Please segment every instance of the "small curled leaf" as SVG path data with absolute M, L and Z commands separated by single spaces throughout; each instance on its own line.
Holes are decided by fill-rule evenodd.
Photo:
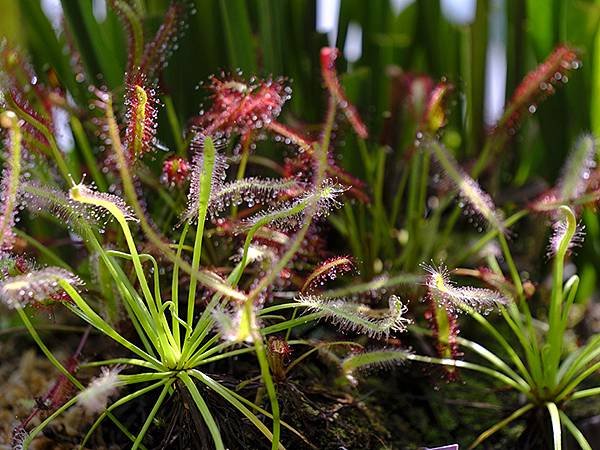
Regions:
M 584 228 L 577 220 L 572 210 L 566 206 L 562 206 L 558 209 L 561 216 L 552 226 L 552 233 L 548 248 L 548 256 L 551 257 L 566 253 L 570 251 L 574 248 L 582 244 L 585 236 Z

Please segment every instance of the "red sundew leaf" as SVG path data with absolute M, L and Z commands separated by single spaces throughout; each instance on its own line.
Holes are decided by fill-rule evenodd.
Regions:
M 137 75 L 134 84 L 128 84 L 125 103 L 126 111 L 125 121 L 126 121 L 125 143 L 130 160 L 135 160 L 151 150 L 151 146 L 154 142 L 157 128 L 157 121 L 159 101 L 157 97 L 155 88 L 146 85 L 143 75 Z
M 479 288 L 470 286 L 460 286 L 450 279 L 450 273 L 447 268 L 443 264 L 438 267 L 432 265 L 422 264 L 422 268 L 428 273 L 425 280 L 425 284 L 427 288 L 427 296 L 436 302 L 439 306 L 443 307 L 452 313 L 459 313 L 471 310 L 478 311 L 485 314 L 502 305 L 508 304 L 509 300 L 502 292 L 494 289 Z
M 52 132 L 54 128 L 52 119 L 53 101 L 65 101 L 57 90 L 51 90 L 41 83 L 29 62 L 20 53 L 5 44 L 0 46 L 0 88 L 7 106 L 12 109 L 22 118 L 27 116 L 40 124 Z M 31 150 L 38 150 L 48 146 L 48 141 L 39 130 L 27 121 L 21 125 L 25 142 L 31 142 Z
M 530 209 L 539 212 L 557 210 L 561 204 L 569 204 L 573 206 L 596 202 L 598 198 L 598 173 L 596 161 L 597 147 L 595 138 L 588 134 L 583 134 L 576 141 L 561 171 L 561 175 L 554 187 L 541 195 L 529 204 Z
M 320 54 L 321 70 L 322 76 L 327 88 L 339 106 L 341 107 L 350 123 L 359 137 L 366 139 L 368 136 L 368 130 L 360 117 L 357 110 L 348 100 L 339 81 L 335 67 L 335 62 L 339 54 L 339 50 L 335 48 L 323 47 Z
M 268 129 L 273 132 L 280 137 L 283 138 L 285 143 L 293 144 L 298 146 L 303 151 L 312 152 L 312 147 L 317 141 L 307 136 L 305 136 L 300 132 L 290 127 L 280 123 L 281 122 L 273 121 L 267 125 Z
M 284 162 L 283 171 L 283 176 L 286 178 L 294 178 L 301 182 L 307 183 L 311 181 L 313 170 L 313 163 L 310 153 L 303 152 L 291 158 L 286 158 Z
M 13 448 L 19 448 L 14 445 L 27 435 L 26 429 L 30 422 L 42 411 L 54 411 L 65 403 L 75 392 L 75 388 L 70 381 L 64 374 L 60 374 L 54 383 L 44 396 L 40 398 L 36 398 L 36 405 L 28 416 L 19 423 L 12 431 L 12 436 Z M 67 361 L 64 368 L 72 375 L 76 373 L 79 367 L 79 359 L 84 346 L 87 341 L 89 334 L 88 330 L 82 337 L 77 349 L 74 353 Z
M 364 182 L 338 166 L 331 162 L 330 163 L 326 171 L 327 175 L 337 179 L 341 183 L 349 187 L 348 194 L 366 205 L 370 203 L 370 196 L 365 192 L 366 186 Z
M 331 155 L 328 159 L 328 166 L 325 173 L 349 188 L 348 193 L 350 195 L 363 203 L 370 203 L 370 196 L 365 192 L 366 184 L 361 180 L 355 177 L 335 164 L 333 157 Z M 314 171 L 313 160 L 310 152 L 302 152 L 292 158 L 286 158 L 284 163 L 283 174 L 285 178 L 294 178 L 303 183 L 309 183 L 312 177 Z
M 432 94 L 436 88 L 436 83 L 429 75 L 407 73 L 402 75 L 397 83 L 400 84 L 399 93 L 400 101 L 404 104 L 404 108 L 412 119 L 421 127 L 427 115 L 428 108 Z
M 426 75 L 418 75 L 411 73 L 404 73 L 399 67 L 391 67 L 388 72 L 391 79 L 391 84 L 390 101 L 388 109 L 390 113 L 384 121 L 384 125 L 381 135 L 381 142 L 386 145 L 394 147 L 398 138 L 399 132 L 398 124 L 401 123 L 401 116 L 406 113 L 411 117 L 413 121 L 419 123 L 424 113 L 427 99 L 433 88 L 434 82 L 432 78 Z
M 568 235 L 568 226 L 567 217 L 561 217 L 552 224 L 552 230 L 547 249 L 547 257 L 550 258 L 554 257 L 558 252 L 560 247 L 565 239 Z M 572 253 L 573 249 L 582 245 L 585 237 L 585 226 L 580 223 L 577 223 L 574 234 L 571 237 L 567 245 L 567 249 L 568 253 Z
M 436 342 L 436 349 L 440 358 L 457 359 L 463 355 L 459 350 L 457 339 L 459 332 L 458 322 L 456 314 L 437 304 L 433 298 L 428 296 L 429 304 L 429 308 L 425 313 L 425 317 L 428 321 L 433 332 L 433 337 Z M 459 375 L 457 367 L 444 366 L 444 368 L 447 378 L 452 381 L 456 380 Z
M 5 111 L 0 114 L 0 127 L 7 129 L 5 163 L 2 173 L 2 179 L 0 187 L 0 198 L 2 202 L 0 213 L 0 250 L 4 251 L 11 250 L 15 241 L 15 235 L 13 229 L 15 223 L 15 219 L 18 209 L 20 197 L 19 192 L 21 175 L 22 149 L 22 137 L 18 119 L 15 113 L 11 111 Z
M 557 183 L 557 187 L 563 199 L 573 198 L 577 198 L 588 189 L 591 175 L 596 166 L 597 143 L 594 136 L 589 134 L 582 134 L 576 141 L 561 171 L 561 175 Z
M 211 90 L 213 103 L 210 109 L 193 120 L 194 125 L 198 126 L 204 135 L 213 136 L 219 132 L 227 135 L 233 133 L 245 134 L 253 130 L 265 127 L 279 115 L 285 102 L 290 98 L 291 91 L 284 83 L 284 78 L 261 80 L 255 83 L 250 79 L 251 84 L 231 78 L 213 76 L 210 80 L 209 90 Z
M 190 170 L 190 163 L 184 158 L 175 156 L 164 161 L 162 170 L 161 181 L 168 186 L 172 187 L 183 185 L 189 176 Z
M 528 204 L 528 208 L 533 211 L 538 212 L 545 212 L 553 210 L 557 208 L 559 204 L 562 204 L 560 200 L 559 192 L 555 187 L 544 192 Z
M 321 263 L 306 279 L 302 287 L 301 292 L 313 291 L 316 288 L 318 284 L 322 284 L 327 280 L 334 280 L 341 274 L 353 271 L 355 267 L 352 258 L 345 256 L 335 257 Z
M 572 70 L 578 69 L 580 65 L 577 53 L 573 48 L 565 45 L 559 45 L 536 69 L 526 75 L 517 88 L 507 106 L 503 116 L 495 128 L 494 133 L 502 130 L 511 132 L 518 126 L 523 116 L 536 111 L 538 103 L 554 93 L 556 87 L 568 81 L 567 73 Z
M 5 93 L 5 99 L 8 105 L 13 109 L 22 117 L 27 116 L 34 121 L 39 123 L 52 133 L 53 125 L 50 117 L 40 113 L 31 105 L 26 96 L 17 90 L 11 89 Z M 45 148 L 49 146 L 49 142 L 39 129 L 25 121 L 22 125 L 22 130 L 25 137 L 33 141 L 29 147 L 33 150 L 39 150 L 40 147 Z
M 135 9 L 123 0 L 109 0 L 109 5 L 116 13 L 121 20 L 125 29 L 128 49 L 127 54 L 127 71 L 126 78 L 129 80 L 137 74 L 142 55 L 144 45 L 141 19 Z
M 179 37 L 182 33 L 185 25 L 185 18 L 188 7 L 184 2 L 174 1 L 170 5 L 164 15 L 163 21 L 152 40 L 145 46 L 140 65 L 140 72 L 151 78 L 155 76 L 166 66 L 168 58 L 174 49 L 177 41 Z
M 17 427 L 13 430 L 13 434 L 28 425 L 31 420 L 41 411 L 51 411 L 63 405 L 70 396 L 74 393 L 75 389 L 65 375 L 61 374 L 44 397 L 35 397 L 35 407 L 31 414 Z M 76 371 L 77 363 L 74 358 L 70 358 L 69 362 L 66 365 L 66 369 L 72 374 Z
M 507 293 L 508 297 L 516 298 L 518 295 L 517 290 L 514 285 L 514 284 L 501 274 L 498 274 L 487 267 L 481 267 L 477 270 L 472 272 L 470 275 L 474 275 L 481 280 L 500 292 Z
M 22 98 L 24 102 L 36 104 L 37 114 L 45 116 L 47 120 L 51 120 L 52 108 L 52 104 L 50 100 L 50 90 L 40 82 L 39 78 L 31 65 L 22 54 L 9 46 L 5 44 L 0 46 L 0 67 L 2 74 L 2 86 L 3 90 L 11 92 L 14 97 Z
M 446 124 L 447 119 L 446 108 L 446 104 L 449 92 L 452 90 L 453 86 L 445 82 L 442 82 L 437 84 L 429 94 L 426 108 L 423 116 L 421 128 L 426 128 L 430 132 L 436 132 Z
M 29 305 L 43 304 L 57 294 L 63 292 L 63 290 L 58 283 L 61 280 L 66 282 L 75 287 L 83 286 L 83 282 L 80 278 L 66 270 L 58 267 L 48 267 L 43 269 L 32 271 L 28 273 L 3 279 L 0 283 L 0 301 L 10 308 L 22 307 Z
M 410 73 L 402 73 L 399 68 L 392 72 L 391 98 L 389 108 L 390 114 L 385 120 L 380 142 L 391 147 L 396 146 L 399 138 L 398 124 L 402 122 L 401 116 L 406 115 L 418 132 L 435 134 L 439 129 L 446 125 L 447 119 L 447 103 L 454 88 L 453 85 L 443 80 L 437 83 L 430 76 Z M 405 159 L 410 159 L 416 150 L 414 146 L 410 146 L 404 154 Z

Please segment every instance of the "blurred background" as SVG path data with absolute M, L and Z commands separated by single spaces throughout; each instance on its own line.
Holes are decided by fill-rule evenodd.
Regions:
M 407 72 L 427 74 L 436 80 L 444 77 L 457 87 L 460 116 L 454 121 L 463 137 L 463 150 L 475 152 L 486 128 L 499 118 L 506 100 L 524 75 L 546 57 L 558 43 L 568 43 L 579 49 L 585 70 L 576 75 L 566 91 L 560 93 L 539 111 L 542 142 L 546 152 L 533 152 L 529 147 L 522 151 L 529 155 L 529 166 L 521 170 L 536 171 L 548 151 L 557 156 L 556 167 L 569 143 L 583 128 L 597 131 L 600 125 L 594 77 L 598 77 L 595 58 L 600 3 L 593 0 L 378 0 L 369 2 L 358 0 L 193 0 L 194 10 L 166 72 L 164 85 L 172 96 L 181 119 L 197 113 L 204 92 L 195 88 L 213 72 L 240 69 L 247 74 L 287 76 L 294 91 L 289 112 L 302 116 L 304 120 L 318 120 L 323 109 L 318 72 L 318 49 L 325 45 L 337 46 L 344 53 L 345 80 L 353 100 L 357 102 L 376 136 L 390 107 L 390 66 L 396 66 Z M 101 76 L 110 89 L 122 83 L 126 59 L 126 46 L 118 19 L 107 7 L 105 0 L 62 1 L 58 0 L 0 0 L 0 35 L 30 52 L 37 67 L 43 69 L 54 68 L 62 84 L 72 87 L 74 74 L 69 73 L 69 59 L 78 51 L 88 74 Z M 157 28 L 169 0 L 146 0 L 144 4 L 148 29 Z M 527 173 L 520 173 L 520 179 L 527 179 Z

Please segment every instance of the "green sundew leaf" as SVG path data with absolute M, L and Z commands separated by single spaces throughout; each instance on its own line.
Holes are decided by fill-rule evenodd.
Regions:
M 479 435 L 477 438 L 468 448 L 470 450 L 475 448 L 495 433 L 509 425 L 509 424 L 523 415 L 534 407 L 534 403 L 528 403 L 517 410 L 509 416 L 494 425 Z
M 572 393 L 571 399 L 573 400 L 590 397 L 600 395 L 600 387 L 596 387 L 594 388 L 587 389 L 579 391 L 578 391 L 573 394 Z
M 88 430 L 81 444 L 82 449 L 83 448 L 96 429 L 110 413 L 110 412 L 118 407 L 131 401 L 169 382 L 169 380 L 165 379 L 157 382 L 141 389 L 135 391 L 127 395 L 120 398 L 108 407 L 98 418 L 92 425 Z
M 553 437 L 554 446 L 554 450 L 561 450 L 562 446 L 561 425 L 559 411 L 555 403 L 546 403 L 546 406 L 549 412 L 551 420 Z
M 580 277 L 580 283 L 575 302 L 582 305 L 587 306 L 592 296 L 596 289 L 597 283 L 597 274 L 596 269 L 594 264 L 587 263 L 587 264 L 584 263 L 583 267 L 579 267 Z
M 234 396 L 232 391 L 230 391 L 218 382 L 197 370 L 193 370 L 191 373 L 192 377 L 196 378 L 205 384 L 220 395 L 248 419 L 254 426 L 260 430 L 260 432 L 270 440 L 274 437 L 266 426 L 259 420 L 257 416 L 253 413 L 240 401 Z M 285 450 L 285 447 L 281 444 L 277 447 L 281 450 Z
M 593 450 L 591 446 L 583 434 L 571 420 L 563 411 L 559 411 L 560 419 L 567 429 L 571 434 L 578 444 L 582 450 Z
M 225 450 L 220 431 L 205 401 L 202 397 L 194 382 L 186 372 L 180 372 L 179 377 L 183 382 L 187 388 L 204 420 L 207 427 L 213 439 L 216 450 Z
M 103 224 L 99 221 L 100 217 L 92 215 L 90 210 L 83 206 L 72 203 L 65 193 L 57 189 L 50 186 L 42 185 L 34 181 L 21 183 L 20 190 L 25 199 L 25 207 L 29 209 L 35 215 L 40 214 L 49 215 L 50 219 L 57 220 L 62 224 L 70 228 L 75 232 L 83 236 L 88 228 L 96 229 L 102 228 Z
M 374 351 L 369 351 L 348 356 L 342 362 L 342 371 L 346 376 L 351 377 L 354 371 L 361 369 L 376 367 L 384 367 L 401 362 L 406 360 L 406 355 L 404 352 L 396 350 L 378 350 Z
M 444 172 L 450 182 L 454 184 L 456 189 L 459 191 L 461 198 L 473 212 L 481 216 L 493 228 L 497 230 L 501 233 L 505 233 L 504 219 L 501 211 L 496 208 L 490 195 L 483 190 L 476 181 L 472 178 L 459 166 L 457 162 L 447 149 L 438 141 L 430 139 L 424 143 L 426 149 L 430 152 Z
M 560 198 L 563 200 L 575 199 L 584 192 L 587 186 L 590 172 L 595 166 L 596 152 L 596 145 L 594 137 L 588 134 L 583 134 L 576 142 L 563 169 L 563 173 L 558 185 L 560 192 Z
M 306 296 L 302 295 L 295 301 L 313 311 L 323 313 L 326 319 L 342 330 L 348 330 L 365 334 L 371 337 L 376 338 L 389 335 L 392 331 L 403 332 L 410 321 L 403 316 L 407 309 L 396 296 L 391 296 L 389 300 L 389 310 L 375 310 L 359 303 L 346 301 L 339 299 L 324 299 L 318 296 L 312 295 Z
M 199 269 L 202 250 L 202 244 L 205 224 L 209 201 L 215 175 L 214 171 L 217 158 L 217 153 L 213 141 L 210 137 L 206 137 L 203 142 L 203 146 L 202 161 L 197 166 L 192 180 L 190 184 L 190 193 L 188 197 L 191 203 L 188 209 L 193 208 L 193 212 L 197 214 L 197 223 L 193 254 L 192 267 L 194 273 L 191 278 L 189 288 L 187 316 L 187 324 L 193 323 L 193 316 L 196 292 L 196 288 L 198 279 L 195 274 Z M 216 176 L 220 176 L 217 172 Z
M 171 385 L 174 381 L 169 381 L 163 388 L 159 396 L 150 412 L 148 414 L 146 421 L 145 421 L 132 446 L 132 450 L 136 450 L 141 445 L 144 438 L 164 400 L 170 390 Z
M 275 179 L 248 177 L 227 183 L 217 189 L 211 193 L 209 201 L 209 211 L 213 216 L 223 211 L 231 205 L 239 205 L 244 201 L 253 205 L 262 204 L 268 204 L 286 191 L 297 189 L 301 187 L 297 181 L 293 179 Z
M 441 349 L 440 356 L 443 358 L 453 358 L 451 343 L 455 336 L 452 335 L 451 331 L 452 327 L 450 321 L 449 314 L 446 308 L 434 305 L 435 311 L 434 315 L 436 323 L 438 341 L 442 344 L 440 348 Z
M 243 0 L 220 0 L 219 4 L 227 43 L 227 49 L 229 56 L 229 61 L 231 69 L 239 69 L 251 74 L 256 73 L 255 53 L 253 44 L 254 40 L 250 24 L 247 7 L 247 3 Z

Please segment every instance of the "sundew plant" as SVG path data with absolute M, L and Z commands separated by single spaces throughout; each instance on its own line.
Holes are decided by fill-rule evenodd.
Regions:
M 450 2 L 227 0 L 4 1 L 0 22 L 0 346 L 0 445 L 20 449 L 54 446 L 61 448 L 335 449 L 596 448 L 600 355 L 598 268 L 600 263 L 600 173 L 597 135 L 600 131 L 600 6 L 592 0 L 465 1 L 465 17 Z
M 335 323 L 377 337 L 406 329 L 405 309 L 399 299 L 391 299 L 389 311 L 381 312 L 347 304 L 341 299 L 321 299 L 317 293 L 324 280 L 351 263 L 345 258 L 324 260 L 303 283 L 297 302 L 271 307 L 267 304 L 282 272 L 294 258 L 302 258 L 308 236 L 315 232 L 313 224 L 341 206 L 348 186 L 341 170 L 332 163 L 331 134 L 338 111 L 343 112 L 358 134 L 365 137 L 367 132 L 355 108 L 349 104 L 337 79 L 335 64 L 337 50 L 326 47 L 321 51 L 322 73 L 329 100 L 322 127 L 315 137 L 306 137 L 276 120 L 292 92 L 284 79 L 246 80 L 239 74 L 212 76 L 208 83 L 211 105 L 192 120 L 181 138 L 181 155 L 167 158 L 157 176 L 144 163 L 144 157 L 157 152 L 157 114 L 161 104 L 155 78 L 174 42 L 174 34 L 187 11 L 183 3 L 174 3 L 153 39 L 145 43 L 140 34 L 141 20 L 134 6 L 118 0 L 110 3 L 122 18 L 129 41 L 128 68 L 122 100 L 105 88 L 89 85 L 91 124 L 103 141 L 105 165 L 101 167 L 87 155 L 95 168 L 81 175 L 72 171 L 56 141 L 53 111 L 62 107 L 79 124 L 75 108 L 61 91 L 39 84 L 25 58 L 6 43 L 3 48 L 3 100 L 2 125 L 6 130 L 6 158 L 3 181 L 2 241 L 4 274 L 0 287 L 2 303 L 16 311 L 46 356 L 80 392 L 70 398 L 57 400 L 50 415 L 32 430 L 24 422 L 14 428 L 13 446 L 24 448 L 58 416 L 75 406 L 96 417 L 80 444 L 84 445 L 104 420 L 110 419 L 132 440 L 132 448 L 139 448 L 166 398 L 185 389 L 203 419 L 216 449 L 225 449 L 221 432 L 197 384 L 206 385 L 250 421 L 272 444 L 272 449 L 285 448 L 280 440 L 281 425 L 298 432 L 280 420 L 277 394 L 269 366 L 266 340 L 273 333 L 326 316 Z M 28 308 L 58 307 L 58 303 L 125 349 L 130 356 L 84 363 L 86 367 L 102 367 L 102 372 L 86 388 L 74 375 L 75 368 L 62 365 L 41 340 L 29 318 Z M 63 221 L 89 252 L 91 274 L 111 292 L 92 292 L 91 283 L 60 259 L 56 267 L 39 267 L 14 255 L 15 225 L 25 208 L 35 215 L 51 214 Z M 202 371 L 205 364 L 254 351 L 271 410 L 266 411 Z M 276 136 L 285 140 L 302 160 L 303 173 L 278 178 L 244 177 L 244 166 L 259 137 Z M 229 256 L 235 263 L 227 275 L 201 265 L 208 232 L 207 222 L 216 223 L 220 232 L 242 237 L 242 245 Z M 155 390 L 159 393 L 140 430 L 129 430 L 111 413 L 121 406 Z M 144 178 L 153 177 L 152 184 L 174 210 L 168 235 L 149 213 L 150 199 L 140 197 Z M 288 308 L 304 308 L 313 312 L 299 319 L 281 319 L 266 328 L 262 323 L 268 312 Z M 172 194 L 159 184 L 159 179 L 170 188 L 188 188 L 185 210 L 178 212 Z M 124 313 L 137 333 L 136 339 L 128 339 L 119 332 L 115 318 Z M 238 171 L 233 180 L 228 168 L 237 163 Z

